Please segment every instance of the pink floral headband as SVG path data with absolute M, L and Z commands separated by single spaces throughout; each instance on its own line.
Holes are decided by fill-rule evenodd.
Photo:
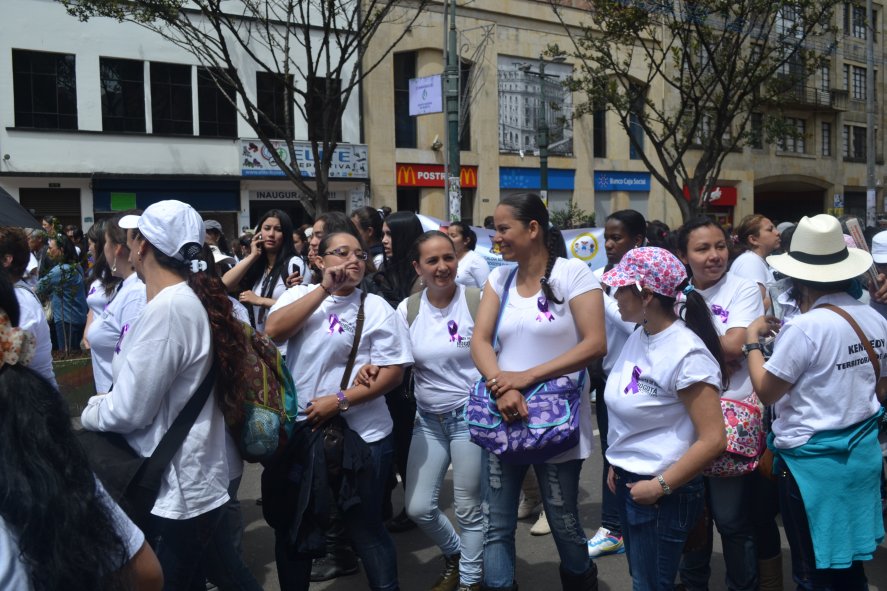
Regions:
M 27 365 L 33 357 L 35 346 L 35 339 L 31 333 L 12 326 L 11 322 L 5 311 L 0 310 L 0 369 L 4 365 L 17 365 L 15 364 Z

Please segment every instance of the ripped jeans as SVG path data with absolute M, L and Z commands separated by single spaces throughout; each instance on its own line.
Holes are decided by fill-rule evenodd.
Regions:
M 495 588 L 507 588 L 511 586 L 515 576 L 515 536 L 518 506 L 522 483 L 527 470 L 532 467 L 536 472 L 545 512 L 560 558 L 562 571 L 572 575 L 580 575 L 586 573 L 592 565 L 586 545 L 587 537 L 580 523 L 578 509 L 579 478 L 583 460 L 572 460 L 560 463 L 546 463 L 531 465 L 517 465 L 504 463 L 496 456 L 484 451 L 482 465 L 482 485 L 484 524 L 483 578 L 485 586 Z

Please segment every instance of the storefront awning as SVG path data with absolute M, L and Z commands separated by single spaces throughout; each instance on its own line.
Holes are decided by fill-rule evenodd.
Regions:
M 240 181 L 185 180 L 125 179 L 94 179 L 93 187 L 94 211 L 99 212 L 114 212 L 137 208 L 143 209 L 156 202 L 169 199 L 175 199 L 189 204 L 199 211 L 240 212 Z

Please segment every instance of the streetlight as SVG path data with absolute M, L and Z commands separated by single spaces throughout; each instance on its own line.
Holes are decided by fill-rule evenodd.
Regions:
M 543 54 L 539 55 L 539 72 L 533 72 L 529 63 L 519 66 L 520 70 L 527 74 L 538 76 L 540 81 L 540 95 L 541 103 L 536 113 L 536 142 L 539 149 L 540 167 L 540 193 L 544 203 L 548 206 L 547 194 L 548 190 L 548 154 L 549 142 L 548 107 L 546 98 L 545 77 L 557 78 L 557 75 L 545 74 L 545 67 L 546 63 L 561 63 L 565 62 L 565 56 L 561 55 L 554 56 L 549 62 L 545 60 Z

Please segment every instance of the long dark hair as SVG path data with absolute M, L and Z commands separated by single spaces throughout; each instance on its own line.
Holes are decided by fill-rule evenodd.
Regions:
M 548 259 L 544 275 L 540 280 L 542 291 L 547 300 L 560 304 L 564 303 L 562 299 L 558 299 L 550 284 L 550 276 L 557 258 L 566 258 L 566 247 L 560 230 L 550 225 L 549 213 L 540 196 L 534 193 L 523 193 L 507 196 L 501 200 L 500 205 L 510 206 L 514 218 L 526 225 L 535 220 L 542 230 L 543 242 L 548 252 Z
M 365 245 L 368 247 L 381 243 L 383 231 L 383 220 L 380 213 L 374 208 L 368 206 L 364 206 L 352 212 L 352 218 L 357 218 L 357 224 L 360 230 L 365 231 L 372 229 L 373 243 Z
M 339 233 L 348 233 L 355 237 L 361 245 L 362 250 L 367 248 L 356 226 L 351 219 L 347 217 L 344 213 L 336 211 L 331 211 L 321 214 L 314 222 L 323 222 L 324 226 L 324 238 L 330 234 Z M 313 283 L 319 284 L 322 279 L 322 272 L 314 266 L 312 260 L 312 271 Z M 367 272 L 369 273 L 372 268 L 372 260 L 368 258 Z
M 725 357 L 720 340 L 720 336 L 713 324 L 710 308 L 702 295 L 693 289 L 685 293 L 685 300 L 680 303 L 679 317 L 682 317 L 687 327 L 699 337 L 716 360 L 721 372 L 723 389 L 726 390 L 729 386 L 729 372 Z M 675 310 L 676 299 L 654 292 L 653 294 L 659 302 L 662 309 L 668 311 Z M 677 288 L 683 291 L 689 284 L 689 276 Z
M 60 589 L 83 591 L 128 589 L 126 571 L 119 572 L 128 560 L 126 545 L 118 533 L 108 507 L 98 496 L 96 481 L 85 455 L 73 434 L 70 417 L 64 398 L 43 378 L 29 369 L 18 365 L 4 365 L 0 371 L 0 463 L 0 516 L 19 542 L 15 558 L 20 558 L 27 570 L 31 584 L 36 591 L 54 591 Z
M 292 239 L 293 227 L 291 219 L 285 211 L 273 209 L 265 213 L 259 220 L 257 225 L 259 233 L 265 221 L 270 218 L 275 218 L 279 220 L 283 237 L 281 250 L 277 255 L 274 265 L 269 273 L 269 286 L 271 290 L 280 278 L 288 276 L 287 264 L 291 258 L 297 255 Z M 241 290 L 251 290 L 259 279 L 263 276 L 268 260 L 267 255 L 263 249 L 259 257 L 246 272 L 240 283 Z M 256 294 L 265 297 L 271 297 L 267 294 Z
M 106 296 L 110 296 L 114 291 L 121 281 L 120 278 L 114 277 L 111 272 L 109 264 L 104 255 L 106 220 L 100 219 L 95 222 L 87 232 L 87 238 L 95 244 L 95 258 L 85 282 L 88 287 L 96 280 L 100 281 L 103 290 Z
M 410 252 L 417 238 L 423 234 L 424 230 L 418 217 L 415 213 L 406 211 L 399 211 L 391 214 L 385 220 L 391 233 L 391 245 L 392 253 L 391 257 L 385 257 L 383 268 L 387 280 L 399 302 L 409 296 L 417 278 L 411 263 Z
M 217 402 L 228 424 L 238 423 L 243 417 L 243 394 L 248 388 L 245 367 L 246 355 L 250 346 L 240 322 L 233 315 L 232 303 L 220 278 L 213 274 L 205 272 L 190 273 L 188 262 L 165 255 L 143 237 L 152 249 L 159 265 L 181 276 L 202 303 L 207 313 L 210 324 L 214 358 L 218 365 L 219 373 L 217 377 L 215 390 Z M 291 243 L 291 234 L 285 234 L 286 242 Z M 183 251 L 192 245 L 185 245 Z M 213 264 L 210 256 L 208 264 Z

